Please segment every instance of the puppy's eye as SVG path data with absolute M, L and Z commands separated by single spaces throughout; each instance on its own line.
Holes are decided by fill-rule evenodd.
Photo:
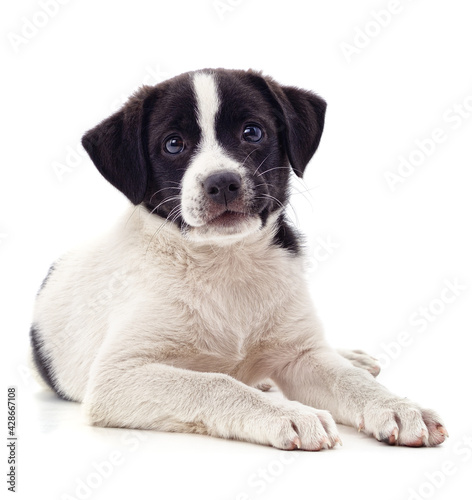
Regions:
M 255 143 L 260 141 L 261 140 L 263 135 L 262 130 L 260 127 L 254 124 L 249 124 L 245 126 L 243 133 L 243 139 L 247 142 Z
M 185 145 L 183 139 L 179 136 L 173 136 L 169 138 L 168 138 L 166 142 L 165 143 L 165 149 L 168 153 L 172 154 L 176 154 L 181 153 L 184 149 Z

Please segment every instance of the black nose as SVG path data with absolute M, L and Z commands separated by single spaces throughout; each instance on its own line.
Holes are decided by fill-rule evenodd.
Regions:
M 203 185 L 205 192 L 210 199 L 219 204 L 226 205 L 238 197 L 241 186 L 241 178 L 237 173 L 229 172 L 221 172 L 211 175 L 204 181 Z

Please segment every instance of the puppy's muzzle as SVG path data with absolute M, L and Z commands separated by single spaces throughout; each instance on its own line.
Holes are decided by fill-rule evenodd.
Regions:
M 222 171 L 208 176 L 203 183 L 203 186 L 205 194 L 210 200 L 220 205 L 228 206 L 228 204 L 235 200 L 240 196 L 241 190 L 241 183 L 242 183 L 240 175 L 234 172 L 226 171 Z

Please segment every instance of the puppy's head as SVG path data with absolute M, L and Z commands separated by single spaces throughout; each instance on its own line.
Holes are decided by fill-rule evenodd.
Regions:
M 133 96 L 122 109 L 85 134 L 81 142 L 98 169 L 104 177 L 127 196 L 133 204 L 143 204 L 151 212 L 176 224 L 187 237 L 197 241 L 226 242 L 241 238 L 263 227 L 271 214 L 284 208 L 287 200 L 290 168 L 300 177 L 318 146 L 323 128 L 326 103 L 313 93 L 292 87 L 284 87 L 257 72 L 217 69 L 186 73 L 153 87 L 144 87 Z

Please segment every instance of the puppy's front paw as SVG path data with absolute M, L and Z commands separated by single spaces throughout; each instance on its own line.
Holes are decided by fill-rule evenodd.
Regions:
M 274 385 L 270 379 L 265 379 L 262 381 L 257 383 L 254 387 L 264 392 L 266 392 L 270 390 L 274 387 Z
M 313 451 L 318 451 L 325 448 L 331 448 L 341 441 L 337 431 L 336 425 L 330 413 L 322 410 L 318 410 L 294 401 L 287 401 L 285 400 L 280 402 L 274 412 L 270 414 L 263 424 L 265 428 L 264 430 L 267 434 L 268 444 L 280 449 L 289 450 L 297 449 Z
M 370 373 L 375 377 L 379 374 L 381 369 L 380 364 L 378 360 L 372 356 L 361 350 L 338 349 L 337 352 L 342 356 L 350 361 L 356 367 L 364 369 Z
M 442 420 L 437 413 L 432 410 L 422 408 L 416 404 L 405 399 L 393 399 L 382 402 L 376 401 L 368 405 L 359 423 L 359 430 L 363 430 L 377 439 L 391 445 L 401 445 L 413 447 L 428 446 L 435 446 L 440 444 L 449 436 Z

